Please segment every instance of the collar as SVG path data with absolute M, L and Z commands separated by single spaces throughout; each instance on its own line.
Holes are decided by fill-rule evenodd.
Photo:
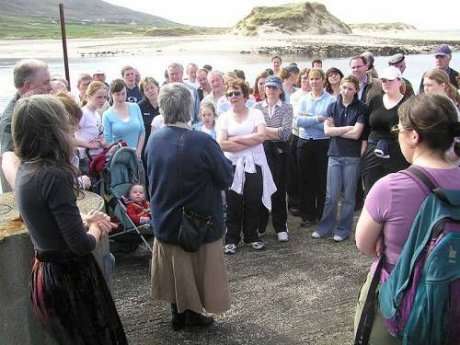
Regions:
M 177 123 L 167 124 L 165 125 L 169 127 L 174 127 L 186 129 L 190 129 L 191 131 L 191 127 L 188 123 L 180 122 L 175 122 Z
M 265 107 L 269 107 L 269 105 L 267 101 L 265 100 L 262 101 L 262 106 Z M 280 100 L 278 100 L 276 104 L 275 102 L 275 106 L 280 107 L 282 106 L 282 101 Z

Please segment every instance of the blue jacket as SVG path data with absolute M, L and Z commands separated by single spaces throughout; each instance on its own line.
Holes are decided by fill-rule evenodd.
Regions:
M 299 103 L 295 118 L 296 123 L 299 128 L 299 137 L 303 139 L 326 139 L 329 137 L 324 134 L 324 126 L 323 122 L 319 121 L 317 116 L 322 116 L 327 117 L 327 109 L 329 105 L 335 101 L 335 98 L 328 93 L 324 91 L 319 98 L 315 99 L 309 93 L 301 99 Z
M 150 206 L 152 214 L 152 222 L 155 236 L 159 241 L 172 244 L 177 244 L 177 236 L 181 221 L 181 211 L 183 206 L 192 211 L 204 216 L 212 216 L 215 226 L 215 232 L 209 233 L 205 239 L 205 243 L 213 242 L 221 238 L 224 232 L 223 206 L 221 192 L 231 184 L 233 179 L 231 163 L 226 158 L 215 140 L 205 133 L 172 126 L 167 126 L 154 132 L 150 137 L 145 150 L 145 155 L 147 162 L 147 175 L 149 180 Z M 182 155 L 178 156 L 179 139 L 185 133 Z

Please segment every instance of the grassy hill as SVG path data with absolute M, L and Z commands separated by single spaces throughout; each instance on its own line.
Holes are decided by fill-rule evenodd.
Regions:
M 246 35 L 253 35 L 273 32 L 288 33 L 303 32 L 316 34 L 339 33 L 351 33 L 351 29 L 344 23 L 330 13 L 323 4 L 312 2 L 307 2 L 303 3 L 295 3 L 278 6 L 266 6 L 254 7 L 249 15 L 236 24 L 233 30 L 234 33 Z
M 60 34 L 58 2 L 63 2 L 66 20 L 66 30 L 68 38 L 83 38 L 112 37 L 116 35 L 167 35 L 182 35 L 214 32 L 212 28 L 208 29 L 197 28 L 184 25 L 156 16 L 131 10 L 120 6 L 115 6 L 100 0 L 0 0 L 0 39 L 26 39 L 59 38 Z

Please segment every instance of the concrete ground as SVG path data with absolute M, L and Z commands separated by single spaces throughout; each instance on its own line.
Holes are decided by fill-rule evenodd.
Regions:
M 230 310 L 216 317 L 216 323 L 206 330 L 188 330 L 175 332 L 171 329 L 169 307 L 165 302 L 151 300 L 149 292 L 150 284 L 149 257 L 128 255 L 117 257 L 117 267 L 114 276 L 114 298 L 131 345 L 201 344 L 220 345 L 250 345 L 254 344 L 279 345 L 350 345 L 353 340 L 353 317 L 359 289 L 365 279 L 371 260 L 358 253 L 353 239 L 337 244 L 331 239 L 314 240 L 310 236 L 313 229 L 299 228 L 299 218 L 289 218 L 289 242 L 279 244 L 272 229 L 268 229 L 264 239 L 267 248 L 262 252 L 256 252 L 247 247 L 241 247 L 235 256 L 227 256 L 226 261 L 232 296 L 232 306 Z

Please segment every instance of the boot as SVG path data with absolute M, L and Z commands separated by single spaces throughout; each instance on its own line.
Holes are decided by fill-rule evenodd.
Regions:
M 183 313 L 178 313 L 176 304 L 171 304 L 172 321 L 171 319 L 171 321 L 173 330 L 176 331 L 183 329 L 185 327 L 185 323 L 186 317 L 185 312 Z
M 196 327 L 207 327 L 211 325 L 214 321 L 213 317 L 206 316 L 202 314 L 197 313 L 190 310 L 186 310 L 184 314 L 185 314 L 185 323 L 187 326 Z

